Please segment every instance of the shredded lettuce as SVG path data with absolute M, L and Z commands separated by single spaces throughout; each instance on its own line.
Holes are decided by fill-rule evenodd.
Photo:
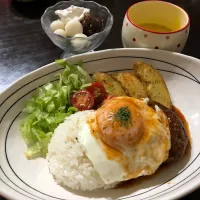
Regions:
M 28 148 L 25 152 L 25 156 L 29 159 L 33 159 L 39 157 L 45 157 L 48 151 L 48 145 L 55 129 L 59 124 L 63 122 L 66 117 L 78 111 L 77 109 L 70 104 L 70 96 L 75 92 L 81 89 L 86 87 L 91 84 L 92 80 L 89 74 L 79 65 L 74 65 L 64 60 L 56 60 L 56 63 L 66 68 L 58 75 L 59 77 L 59 81 L 48 83 L 38 89 L 36 93 L 33 96 L 27 103 L 23 111 L 28 114 L 26 118 L 21 122 L 20 126 L 20 130 L 23 138 Z

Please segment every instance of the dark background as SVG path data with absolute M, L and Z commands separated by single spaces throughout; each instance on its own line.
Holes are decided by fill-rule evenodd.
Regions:
M 0 0 L 0 91 L 2 91 L 18 78 L 27 73 L 53 61 L 61 56 L 62 50 L 55 46 L 46 35 L 42 29 L 40 22 L 40 18 L 42 14 L 47 7 L 56 3 L 56 0 L 36 0 L 33 2 L 25 3 L 8 0 Z M 191 27 L 189 37 L 183 53 L 195 57 L 200 58 L 200 0 L 174 0 L 168 1 L 178 5 L 185 9 L 188 13 L 191 21 Z M 138 1 L 134 0 L 95 0 L 99 3 L 104 5 L 109 8 L 114 17 L 114 24 L 110 34 L 102 45 L 98 49 L 118 48 L 122 47 L 121 38 L 121 29 L 123 20 L 125 13 L 129 6 Z M 181 199 L 182 200 L 200 200 L 200 189 Z M 0 200 L 4 199 L 1 196 Z

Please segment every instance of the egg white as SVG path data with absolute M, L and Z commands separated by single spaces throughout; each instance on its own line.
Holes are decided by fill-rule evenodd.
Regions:
M 123 167 L 117 162 L 113 160 L 108 160 L 105 153 L 104 153 L 99 145 L 98 141 L 95 138 L 91 133 L 90 127 L 88 125 L 87 120 L 92 117 L 95 117 L 95 112 L 92 112 L 88 118 L 83 117 L 79 120 L 78 127 L 78 140 L 79 142 L 83 147 L 87 156 L 92 162 L 95 168 L 104 182 L 107 184 L 113 183 L 115 182 L 123 179 L 124 173 Z

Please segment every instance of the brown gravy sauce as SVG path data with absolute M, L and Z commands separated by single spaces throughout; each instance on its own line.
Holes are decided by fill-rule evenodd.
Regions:
M 177 107 L 173 106 L 172 105 L 172 109 L 176 114 L 182 122 L 185 128 L 189 141 L 188 146 L 191 146 L 191 136 L 189 128 L 189 125 L 184 115 Z

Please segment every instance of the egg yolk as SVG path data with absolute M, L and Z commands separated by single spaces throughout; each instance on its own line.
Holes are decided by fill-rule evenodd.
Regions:
M 103 141 L 114 148 L 119 150 L 123 152 L 126 148 L 128 146 L 130 146 L 135 143 L 139 140 L 143 132 L 144 128 L 143 119 L 141 114 L 138 109 L 136 104 L 132 99 L 128 97 L 124 97 L 119 99 L 115 98 L 109 101 L 100 108 L 97 111 L 97 124 L 100 132 L 100 136 Z

